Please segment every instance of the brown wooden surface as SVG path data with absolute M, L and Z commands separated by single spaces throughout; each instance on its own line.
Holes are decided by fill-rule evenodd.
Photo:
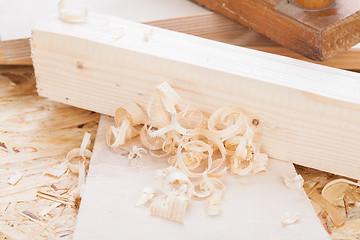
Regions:
M 32 65 L 32 61 L 31 58 L 18 59 L 14 60 L 8 60 L 4 58 L 1 47 L 0 50 L 0 65 Z
M 356 0 L 338 0 L 329 7 L 322 10 L 314 11 L 307 11 L 293 4 L 289 4 L 287 0 L 249 0 L 235 1 L 213 0 L 192 0 L 226 16 L 264 35 L 286 47 L 287 47 L 305 56 L 315 60 L 323 61 L 349 48 L 359 42 L 360 32 L 360 1 Z
M 297 5 L 306 9 L 321 9 L 327 7 L 335 1 L 333 0 L 292 0 L 293 3 L 297 4 Z

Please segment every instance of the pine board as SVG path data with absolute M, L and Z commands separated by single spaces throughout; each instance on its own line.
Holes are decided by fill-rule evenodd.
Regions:
M 322 227 L 304 191 L 287 188 L 282 181 L 282 175 L 292 176 L 296 173 L 292 164 L 271 159 L 269 165 L 269 171 L 264 174 L 242 177 L 230 175 L 224 179 L 226 190 L 221 215 L 214 217 L 207 216 L 204 209 L 204 201 L 191 201 L 183 224 L 178 223 L 151 216 L 148 209 L 134 206 L 137 194 L 145 187 L 156 187 L 161 185 L 154 178 L 156 169 L 168 166 L 166 158 L 158 159 L 147 153 L 143 158 L 142 167 L 130 166 L 127 157 L 132 144 L 139 145 L 136 141 L 131 143 L 116 151 L 110 150 L 105 144 L 105 133 L 108 126 L 113 123 L 113 119 L 102 115 L 100 122 L 83 197 L 79 212 L 78 219 L 74 235 L 74 240 L 87 239 L 156 239 L 160 240 L 165 239 L 181 240 L 186 239 L 237 239 L 273 239 L 286 240 L 329 239 L 328 235 Z M 301 216 L 299 223 L 285 227 L 281 223 L 281 217 L 284 211 L 299 211 Z

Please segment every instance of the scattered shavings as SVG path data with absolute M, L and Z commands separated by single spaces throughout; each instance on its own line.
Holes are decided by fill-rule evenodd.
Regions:
M 12 174 L 8 181 L 8 183 L 12 185 L 16 185 L 21 179 L 23 176 L 23 174 L 19 171 L 15 171 L 13 175 Z
M 295 175 L 297 176 L 291 177 L 283 176 L 284 182 L 287 187 L 294 189 L 302 189 L 304 184 L 304 180 L 300 174 Z
M 300 214 L 297 212 L 295 212 L 287 211 L 283 213 L 281 222 L 283 226 L 285 226 L 290 225 L 295 223 L 299 220 Z
M 116 148 L 123 145 L 132 138 L 140 134 L 141 143 L 155 156 L 161 156 L 170 155 L 168 162 L 170 167 L 157 171 L 157 175 L 163 179 L 163 196 L 158 196 L 162 199 L 152 201 L 150 208 L 150 214 L 182 223 L 185 214 L 187 205 L 190 198 L 206 198 L 206 212 L 210 215 L 216 215 L 220 213 L 223 194 L 225 188 L 221 179 L 229 169 L 231 173 L 243 176 L 266 171 L 268 156 L 260 151 L 259 147 L 253 143 L 255 133 L 249 125 L 246 116 L 239 107 L 226 106 L 218 109 L 208 118 L 201 110 L 187 104 L 181 104 L 181 98 L 167 82 L 162 82 L 156 89 L 148 102 L 146 113 L 135 103 L 126 103 L 115 111 L 115 126 L 110 126 L 107 131 L 106 138 L 107 145 L 111 148 Z M 128 157 L 130 159 L 136 156 L 141 158 L 140 148 L 134 146 Z M 143 191 L 144 200 L 138 199 L 139 204 L 147 203 L 146 199 L 155 196 Z M 164 152 L 159 155 L 151 151 Z
M 86 110 L 76 108 L 53 102 L 38 96 L 35 86 L 35 79 L 32 67 L 28 66 L 20 67 L 5 67 L 0 70 L 0 93 L 2 97 L 1 111 L 0 158 L 0 180 L 3 184 L 0 199 L 0 239 L 71 239 L 73 234 L 76 221 L 77 210 L 73 204 L 74 200 L 72 195 L 78 181 L 78 176 L 67 171 L 59 178 L 46 173 L 58 168 L 66 169 L 65 155 L 71 149 L 75 148 L 81 141 L 82 135 L 87 131 L 96 133 L 99 118 L 99 114 L 94 114 Z M 23 174 L 22 179 L 14 185 L 8 184 L 8 180 L 16 170 Z M 60 162 L 65 162 L 61 168 Z M 12 75 L 5 76 L 8 73 Z

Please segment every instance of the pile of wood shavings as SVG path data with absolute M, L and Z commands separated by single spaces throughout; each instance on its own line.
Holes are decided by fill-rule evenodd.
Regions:
M 169 155 L 168 162 L 170 166 L 160 172 L 164 185 L 161 199 L 157 201 L 152 201 L 155 194 L 147 189 L 140 194 L 145 200 L 140 197 L 137 202 L 151 203 L 150 210 L 151 214 L 171 220 L 182 222 L 184 217 L 188 201 L 192 198 L 199 198 L 206 199 L 206 210 L 209 215 L 216 215 L 220 213 L 222 198 L 225 187 L 221 179 L 227 172 L 229 167 L 231 173 L 239 175 L 255 174 L 266 170 L 268 156 L 260 151 L 260 144 L 253 141 L 254 133 L 244 114 L 240 108 L 231 106 L 219 108 L 208 117 L 200 110 L 187 104 L 181 107 L 181 98 L 167 82 L 163 82 L 157 87 L 155 92 L 148 102 L 147 114 L 135 103 L 126 104 L 116 110 L 115 117 L 116 126 L 108 127 L 106 140 L 109 147 L 115 148 L 125 144 L 130 139 L 138 135 L 146 148 L 155 156 Z
M 94 137 L 98 125 L 99 115 L 88 111 L 52 102 L 38 96 L 36 92 L 32 67 L 0 67 L 0 178 L 0 239 L 71 239 L 75 225 L 77 213 L 78 197 L 74 192 L 78 191 L 78 174 L 67 171 L 66 154 L 72 149 L 79 147 L 85 132 L 90 132 Z M 13 175 L 20 175 L 21 178 L 10 184 Z

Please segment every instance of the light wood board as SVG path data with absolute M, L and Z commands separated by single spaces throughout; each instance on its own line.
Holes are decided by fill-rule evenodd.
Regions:
M 146 153 L 140 167 L 129 163 L 127 156 L 133 144 L 139 145 L 136 141 L 128 144 L 119 150 L 110 150 L 105 144 L 105 133 L 108 126 L 113 123 L 113 119 L 102 115 L 100 122 L 83 197 L 74 236 L 74 240 L 107 239 L 174 239 L 210 239 L 276 239 L 280 240 L 297 239 L 329 239 L 328 235 L 322 227 L 312 208 L 308 198 L 303 191 L 287 188 L 282 181 L 282 175 L 293 176 L 297 173 L 292 164 L 271 159 L 268 172 L 263 174 L 241 177 L 228 174 L 224 180 L 226 188 L 221 215 L 213 217 L 208 216 L 205 211 L 205 202 L 201 200 L 190 201 L 183 225 L 178 223 L 151 216 L 148 208 L 134 206 L 137 195 L 144 187 L 161 187 L 160 180 L 155 179 L 155 171 L 160 168 L 168 166 L 166 158 L 158 159 Z M 299 211 L 301 218 L 296 224 L 284 227 L 281 223 L 282 214 L 286 211 Z
M 360 180 L 360 78 L 359 74 L 326 67 L 301 61 L 225 44 L 107 16 L 91 15 L 87 24 L 68 24 L 61 21 L 56 17 L 43 22 L 34 29 L 32 51 L 39 94 L 52 100 L 110 115 L 123 103 L 133 101 L 145 106 L 156 86 L 163 81 L 168 81 L 179 93 L 182 97 L 207 112 L 211 112 L 218 107 L 226 105 L 241 106 L 251 118 L 259 120 L 258 130 L 262 134 L 263 150 L 273 158 L 283 160 Z M 111 21 L 111 30 L 103 27 Z

